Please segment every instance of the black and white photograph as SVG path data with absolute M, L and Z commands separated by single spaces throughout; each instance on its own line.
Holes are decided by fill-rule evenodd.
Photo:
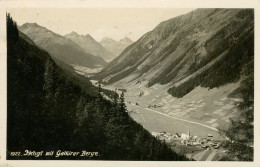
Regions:
M 6 129 L 5 134 L 6 142 L 4 156 L 7 161 L 15 160 L 18 164 L 20 160 L 45 162 L 62 161 L 82 162 L 147 161 L 180 162 L 207 161 L 256 162 L 255 104 L 256 54 L 256 35 L 255 31 L 256 11 L 255 7 L 172 7 L 105 7 L 68 7 L 64 8 L 54 7 L 9 7 L 5 10 L 6 44 Z

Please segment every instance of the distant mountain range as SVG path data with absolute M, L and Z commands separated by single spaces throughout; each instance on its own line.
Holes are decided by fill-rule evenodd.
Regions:
M 133 43 L 133 41 L 127 37 L 124 38 L 118 41 L 115 41 L 115 40 L 111 38 L 106 37 L 104 38 L 100 41 L 100 44 L 112 53 L 117 56 L 127 47 Z
M 88 34 L 86 35 L 79 35 L 79 34 L 75 32 L 72 32 L 64 36 L 69 39 L 70 39 L 76 43 L 82 48 L 83 48 L 85 52 L 93 55 L 96 56 L 100 57 L 107 61 L 110 61 L 116 57 L 116 56 L 109 51 L 105 48 Z
M 98 74 L 93 79 L 101 79 L 105 82 L 110 83 L 120 82 L 125 83 L 136 83 L 139 81 L 146 81 L 148 87 L 158 84 L 168 84 L 170 89 L 167 91 L 177 97 L 181 97 L 188 93 L 197 86 L 209 87 L 210 88 L 217 87 L 229 83 L 237 81 L 241 75 L 252 73 L 253 69 L 254 49 L 254 17 L 253 10 L 248 9 L 198 9 L 189 13 L 168 20 L 161 23 L 152 30 L 144 35 L 137 41 L 128 47 L 115 59 L 111 62 Z M 109 38 L 100 42 L 104 46 L 105 40 L 108 44 L 113 42 Z
M 19 30 L 29 37 L 34 43 L 43 49 L 45 49 L 52 57 L 69 65 L 73 65 L 73 64 L 77 65 L 84 66 L 91 68 L 102 67 L 107 64 L 105 60 L 100 57 L 95 56 L 87 52 L 77 44 L 70 39 L 67 38 L 51 31 L 46 28 L 39 25 L 35 23 L 26 23 L 19 27 Z

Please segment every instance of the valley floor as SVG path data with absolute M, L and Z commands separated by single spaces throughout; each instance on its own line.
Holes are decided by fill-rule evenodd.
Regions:
M 179 99 L 171 96 L 167 93 L 168 85 L 154 85 L 153 87 L 147 88 L 144 83 L 134 84 L 127 84 L 119 83 L 112 85 L 105 86 L 105 88 L 112 90 L 116 88 L 126 89 L 125 96 L 126 101 L 128 104 L 128 110 L 134 118 L 148 128 L 151 132 L 153 128 L 149 128 L 148 124 L 153 124 L 157 122 L 146 121 L 146 124 L 143 119 L 144 115 L 148 117 L 152 117 L 152 115 L 156 114 L 155 118 L 162 117 L 161 121 L 157 125 L 166 123 L 164 120 L 170 120 L 171 125 L 164 125 L 160 126 L 168 128 L 161 128 L 160 131 L 174 131 L 181 133 L 187 133 L 188 130 L 195 135 L 207 136 L 209 134 L 215 134 L 214 137 L 219 138 L 217 130 L 219 128 L 226 128 L 229 123 L 229 119 L 239 114 L 236 106 L 240 99 L 228 98 L 227 95 L 238 87 L 240 82 L 232 84 L 229 84 L 218 88 L 210 89 L 198 87 L 182 98 Z M 197 126 L 199 130 L 193 129 Z M 199 134 L 196 134 L 197 130 Z
M 222 87 L 209 90 L 205 88 L 198 87 L 182 98 L 178 99 L 173 97 L 167 93 L 167 86 L 157 85 L 147 88 L 144 83 L 134 84 L 126 84 L 118 83 L 116 84 L 103 86 L 105 89 L 116 90 L 125 89 L 125 100 L 129 114 L 135 121 L 139 123 L 152 134 L 153 133 L 165 132 L 173 135 L 176 134 L 187 134 L 190 132 L 190 136 L 197 136 L 201 138 L 208 138 L 209 134 L 214 136 L 210 138 L 215 141 L 224 141 L 223 137 L 219 135 L 218 128 L 226 128 L 230 118 L 237 114 L 236 104 L 240 99 L 227 98 L 227 93 L 228 94 L 238 87 L 239 83 L 231 84 Z M 185 153 L 189 157 L 199 161 L 213 161 L 218 159 L 224 154 L 224 150 L 220 149 L 214 149 L 208 150 L 200 147 L 203 145 L 195 146 L 195 148 L 181 144 L 179 140 L 175 146 L 171 147 L 177 152 Z
M 198 123 L 191 121 L 186 120 L 177 118 L 152 109 L 146 108 L 140 104 L 141 105 L 129 104 L 128 103 L 127 107 L 132 118 L 139 123 L 143 125 L 144 128 L 151 132 L 161 132 L 163 131 L 168 132 L 172 134 L 179 133 L 179 134 L 183 133 L 187 133 L 189 130 L 191 133 L 191 135 L 194 135 L 202 137 L 206 137 L 209 135 L 207 134 L 212 134 L 215 140 L 216 139 L 220 139 L 217 129 Z

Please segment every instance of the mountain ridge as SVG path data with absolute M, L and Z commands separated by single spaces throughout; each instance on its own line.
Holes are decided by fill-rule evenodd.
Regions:
M 151 31 L 142 36 L 141 38 L 127 48 L 115 59 L 111 62 L 98 74 L 93 78 L 101 79 L 106 83 L 115 83 L 120 81 L 127 83 L 131 82 L 135 83 L 139 80 L 148 81 L 147 87 L 153 86 L 155 83 L 162 84 L 169 84 L 172 86 L 201 68 L 222 54 L 223 53 L 227 54 L 221 58 L 221 61 L 230 59 L 234 61 L 234 67 L 237 66 L 239 68 L 232 68 L 230 73 L 240 73 L 241 69 L 252 59 L 252 46 L 248 45 L 243 51 L 244 55 L 236 58 L 232 50 L 233 47 L 239 48 L 238 43 L 245 37 L 253 35 L 253 31 L 254 23 L 252 10 L 248 9 L 198 9 L 183 15 L 179 16 L 160 23 Z M 225 79 L 226 75 L 212 76 L 210 71 L 208 71 L 210 76 L 219 80 L 222 76 L 224 83 L 228 82 L 235 81 L 238 76 L 234 75 L 231 80 Z M 227 63 L 225 63 L 216 71 L 220 73 L 222 69 L 227 68 Z M 249 61 L 240 62 L 240 59 L 248 57 Z M 203 85 L 212 87 L 213 83 L 208 83 Z M 245 39 L 251 44 L 252 37 Z M 199 81 L 194 85 L 198 85 L 203 80 L 199 78 Z M 221 82 L 214 79 L 217 82 Z M 206 83 L 205 79 L 203 82 Z M 248 50 L 248 55 L 246 50 Z
M 118 41 L 117 41 L 113 39 L 108 37 L 104 37 L 100 42 L 100 44 L 115 55 L 117 56 L 127 47 L 133 43 L 133 42 L 130 38 L 126 37 L 123 38 Z
M 63 36 L 65 37 L 69 39 L 70 39 L 76 43 L 81 47 L 83 48 L 85 52 L 102 58 L 107 61 L 110 61 L 115 58 L 115 55 L 114 55 L 105 48 L 99 43 L 89 34 L 84 35 L 80 35 L 74 31 L 70 33 Z
M 69 65 L 77 64 L 82 66 L 86 66 L 90 68 L 95 68 L 101 66 L 103 66 L 107 64 L 102 58 L 93 56 L 93 55 L 86 53 L 81 47 L 71 40 L 64 37 L 44 27 L 39 25 L 36 23 L 26 23 L 19 27 L 19 30 L 29 37 L 36 45 L 49 52 L 52 56 L 61 61 Z

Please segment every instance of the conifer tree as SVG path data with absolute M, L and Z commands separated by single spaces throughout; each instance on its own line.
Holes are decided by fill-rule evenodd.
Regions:
M 254 125 L 253 127 L 254 121 L 253 115 L 254 113 L 254 99 L 253 101 L 254 93 L 254 80 L 252 76 L 245 84 L 241 91 L 242 95 L 242 100 L 239 104 L 240 117 L 235 119 L 230 119 L 230 125 L 227 130 L 224 130 L 220 129 L 221 134 L 228 139 L 224 144 L 224 148 L 228 149 L 228 154 L 226 158 L 230 160 L 251 161 L 253 160 L 253 151 L 254 145 L 253 147 L 254 137 Z
M 17 25 L 16 22 L 15 23 L 10 15 L 10 13 L 8 13 L 6 14 L 7 26 L 7 34 L 8 38 L 6 39 L 9 39 L 8 42 L 13 41 L 11 42 L 15 42 L 17 41 L 19 36 L 18 31 Z
M 101 84 L 102 83 L 98 82 L 98 93 L 97 91 L 98 95 L 98 100 L 102 100 L 102 96 L 101 93 L 102 91 Z
M 126 112 L 127 108 L 125 104 L 124 92 L 122 90 L 122 92 L 120 96 L 120 111 L 124 113 Z

